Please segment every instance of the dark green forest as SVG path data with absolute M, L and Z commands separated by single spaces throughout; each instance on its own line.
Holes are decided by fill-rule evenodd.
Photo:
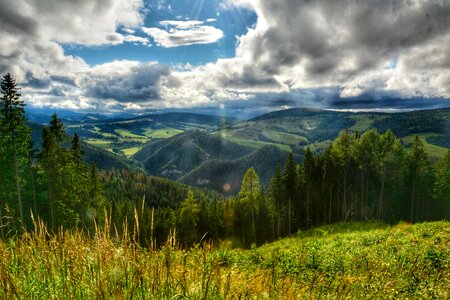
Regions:
M 148 175 L 141 171 L 124 169 L 100 170 L 99 165 L 86 163 L 86 147 L 77 134 L 69 135 L 62 120 L 55 113 L 48 119 L 48 125 L 43 127 L 39 145 L 33 145 L 30 125 L 25 117 L 25 103 L 21 100 L 18 86 L 10 74 L 5 74 L 1 82 L 0 122 L 0 236 L 5 239 L 33 229 L 33 220 L 41 219 L 49 230 L 56 232 L 61 228 L 84 230 L 88 235 L 98 226 L 109 223 L 113 234 L 126 234 L 136 223 L 139 228 L 139 242 L 143 245 L 158 245 L 166 241 L 169 235 L 175 236 L 180 244 L 188 246 L 206 240 L 232 240 L 234 245 L 247 247 L 254 243 L 261 244 L 307 229 L 331 223 L 376 220 L 392 223 L 401 221 L 414 222 L 448 219 L 450 215 L 450 150 L 440 159 L 429 157 L 420 138 L 416 136 L 408 149 L 388 127 L 382 132 L 370 129 L 362 133 L 344 129 L 323 153 L 315 153 L 308 147 L 300 157 L 288 153 L 285 164 L 271 171 L 249 167 L 242 181 L 240 190 L 236 195 L 226 196 L 211 190 L 190 187 L 184 184 Z M 246 152 L 245 148 L 224 150 L 223 156 L 233 156 L 235 151 Z M 275 171 L 267 187 L 260 179 Z M 185 163 L 192 163 L 188 153 L 184 153 Z M 220 146 L 210 143 L 211 147 Z

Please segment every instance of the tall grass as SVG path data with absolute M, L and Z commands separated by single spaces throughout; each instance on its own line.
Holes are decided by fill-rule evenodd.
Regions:
M 225 299 L 264 298 L 276 299 L 347 298 L 361 299 L 372 298 L 425 298 L 446 299 L 450 298 L 450 222 L 425 223 L 415 225 L 403 224 L 391 227 L 376 223 L 361 223 L 327 226 L 250 250 L 232 249 L 228 242 L 202 244 L 190 249 L 177 249 L 175 234 L 169 235 L 168 242 L 160 249 L 142 248 L 137 241 L 138 235 L 136 230 L 117 235 L 107 221 L 103 228 L 96 228 L 95 236 L 89 237 L 79 231 L 60 231 L 51 235 L 41 221 L 36 221 L 34 230 L 0 243 L 0 298 L 5 299 L 183 299 Z

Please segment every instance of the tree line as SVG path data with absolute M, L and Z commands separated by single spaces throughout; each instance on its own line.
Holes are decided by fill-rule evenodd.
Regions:
M 240 192 L 235 196 L 225 198 L 213 193 L 206 194 L 197 189 L 188 188 L 170 197 L 173 201 L 156 203 L 152 194 L 157 186 L 150 183 L 155 178 L 126 171 L 103 174 L 103 182 L 108 194 L 107 198 L 127 201 L 116 201 L 113 218 L 133 220 L 136 207 L 144 207 L 138 214 L 142 217 L 141 226 L 144 236 L 164 242 L 170 232 L 177 232 L 180 244 L 189 245 L 200 241 L 205 237 L 212 240 L 231 240 L 240 246 L 249 246 L 254 243 L 259 244 L 293 234 L 298 231 L 336 222 L 379 220 L 389 223 L 430 221 L 448 218 L 450 214 L 450 150 L 439 161 L 426 155 L 423 143 L 417 136 L 408 148 L 389 130 L 382 134 L 370 129 L 361 135 L 346 130 L 321 154 L 315 154 L 307 147 L 302 161 L 298 162 L 289 154 L 284 166 L 276 168 L 268 188 L 262 185 L 254 169 L 250 168 L 243 177 Z
M 52 115 L 48 126 L 44 126 L 42 132 L 42 144 L 37 151 L 33 146 L 30 127 L 25 116 L 25 104 L 20 98 L 20 93 L 15 81 L 9 73 L 4 75 L 1 82 L 0 121 L 0 223 L 0 234 L 4 237 L 21 229 L 26 229 L 32 226 L 32 216 L 41 218 L 45 220 L 49 229 L 55 230 L 60 226 L 71 227 L 86 224 L 93 225 L 93 216 L 88 213 L 103 208 L 106 201 L 101 192 L 99 174 L 95 165 L 89 166 L 84 162 L 79 137 L 75 134 L 72 138 L 65 133 L 64 125 L 56 114 Z
M 256 172 L 252 167 L 244 175 L 239 195 L 226 198 L 218 193 L 126 170 L 98 171 L 95 165 L 88 165 L 84 162 L 83 148 L 77 135 L 68 136 L 61 121 L 55 113 L 42 131 L 42 143 L 37 150 L 33 147 L 23 102 L 15 81 L 10 74 L 5 74 L 1 82 L 0 121 L 0 233 L 3 238 L 32 227 L 32 216 L 41 218 L 50 230 L 56 231 L 61 225 L 65 228 L 80 228 L 88 231 L 109 221 L 112 234 L 124 234 L 139 224 L 139 240 L 144 245 L 165 243 L 168 236 L 176 236 L 181 245 L 191 245 L 204 239 L 215 240 L 232 240 L 236 245 L 248 246 L 254 243 L 259 244 L 293 234 L 298 231 L 330 223 L 376 219 L 391 223 L 402 221 L 412 222 L 448 218 L 450 214 L 450 150 L 439 160 L 430 158 L 425 151 L 423 143 L 419 137 L 415 137 L 410 147 L 406 147 L 389 129 L 381 134 L 372 128 L 361 135 L 344 129 L 322 154 L 315 154 L 310 148 L 306 149 L 301 162 L 296 161 L 293 155 L 289 155 L 284 166 L 277 167 L 268 187 L 262 185 Z

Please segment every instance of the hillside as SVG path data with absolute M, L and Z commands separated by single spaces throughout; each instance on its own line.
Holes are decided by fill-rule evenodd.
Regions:
M 86 163 L 91 164 L 95 163 L 98 168 L 102 170 L 121 169 L 138 170 L 142 170 L 142 167 L 140 163 L 136 161 L 127 159 L 123 157 L 105 150 L 99 147 L 96 147 L 82 140 L 81 139 L 81 144 L 85 159 Z M 31 130 L 31 134 L 34 147 L 36 150 L 40 148 L 42 143 L 42 131 L 43 125 L 35 123 L 29 123 Z
M 95 116 L 88 116 L 81 121 L 75 122 L 71 122 L 67 127 L 70 134 L 76 133 L 88 142 L 93 145 L 126 157 L 130 157 L 139 151 L 145 143 L 153 140 L 169 138 L 186 130 L 196 129 L 210 131 L 229 125 L 236 121 L 233 119 L 216 116 L 188 113 L 164 113 L 141 116 L 132 118 L 114 119 L 105 119 Z
M 30 234 L 26 238 L 0 242 L 2 253 L 0 257 L 0 297 L 7 299 L 18 298 L 74 298 L 143 299 L 173 299 L 182 296 L 188 299 L 230 299 L 247 298 L 294 299 L 298 298 L 311 299 L 377 299 L 381 298 L 448 299 L 450 295 L 450 225 L 447 221 L 412 225 L 402 224 L 391 227 L 378 223 L 352 223 L 331 225 L 300 233 L 295 236 L 249 250 L 233 249 L 228 241 L 217 245 L 206 244 L 186 250 L 179 250 L 170 243 L 159 250 L 150 251 L 135 244 L 133 239 L 111 238 L 107 231 L 97 232 L 95 240 L 88 239 L 85 234 L 66 233 L 62 236 L 56 235 L 47 236 L 42 226 L 39 233 Z
M 252 166 L 260 177 L 261 183 L 267 186 L 277 166 L 282 167 L 286 160 L 288 153 L 273 146 L 266 146 L 246 156 L 233 160 L 220 160 L 218 159 L 206 161 L 197 168 L 179 179 L 180 181 L 190 185 L 204 186 L 226 194 L 236 194 L 240 189 L 242 179 L 245 173 Z
M 261 146 L 262 143 L 280 144 L 290 148 L 295 152 L 304 147 L 309 146 L 318 151 L 323 151 L 327 146 L 329 141 L 335 139 L 341 130 L 348 129 L 357 132 L 363 132 L 370 128 L 376 128 L 380 133 L 390 129 L 399 137 L 405 137 L 418 134 L 428 134 L 424 139 L 432 145 L 441 148 L 450 146 L 450 109 L 445 109 L 418 111 L 399 113 L 386 113 L 358 112 L 358 113 L 296 108 L 280 111 L 272 112 L 250 120 L 238 123 L 215 132 L 215 134 L 232 141 L 244 143 L 252 143 L 256 146 Z M 433 155 L 443 152 L 430 150 L 429 154 Z
M 450 109 L 443 109 L 397 113 L 361 112 L 350 112 L 297 108 L 272 112 L 249 120 L 238 122 L 234 119 L 216 116 L 188 113 L 172 113 L 154 114 L 130 118 L 103 118 L 97 115 L 87 115 L 82 119 L 68 121 L 67 129 L 70 134 L 77 133 L 90 144 L 126 158 L 133 157 L 141 161 L 145 160 L 148 156 L 149 149 L 157 148 L 158 141 L 168 139 L 185 131 L 197 129 L 211 133 L 216 136 L 242 146 L 258 149 L 265 146 L 276 146 L 284 151 L 291 152 L 301 155 L 306 146 L 310 146 L 314 151 L 321 152 L 327 147 L 330 141 L 336 138 L 340 131 L 347 129 L 357 132 L 363 132 L 370 128 L 375 128 L 382 133 L 389 128 L 398 136 L 408 141 L 408 137 L 419 133 L 430 146 L 426 148 L 430 155 L 439 156 L 450 146 Z M 42 116 L 36 115 L 36 120 Z
M 142 160 L 145 169 L 149 174 L 161 176 L 172 179 L 176 179 L 190 172 L 208 160 L 217 159 L 235 159 L 246 155 L 252 152 L 252 148 L 238 145 L 211 135 L 205 132 L 197 130 L 188 131 L 160 142 L 152 142 L 138 152 L 134 157 Z

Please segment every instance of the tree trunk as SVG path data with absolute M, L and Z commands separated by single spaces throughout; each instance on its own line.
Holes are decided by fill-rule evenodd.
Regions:
M 33 205 L 34 217 L 37 217 L 37 211 L 36 194 L 36 190 L 33 171 L 32 168 L 30 172 L 31 174 L 32 191 L 33 193 Z
M 369 208 L 373 207 L 372 206 L 371 200 L 370 197 L 370 173 L 371 172 L 367 171 L 366 180 L 366 206 Z M 366 209 L 365 218 L 367 220 L 369 216 L 371 219 L 372 215 L 368 216 L 367 211 Z
M 50 180 L 48 177 L 48 195 L 50 206 L 50 210 L 51 226 L 52 230 L 55 230 L 55 213 L 53 199 L 53 194 L 51 186 Z
M 309 203 L 310 205 L 309 192 L 309 185 L 307 185 L 307 189 L 306 210 L 306 228 L 309 228 L 310 222 L 310 207 Z
M 361 169 L 361 205 L 361 209 L 360 216 L 361 220 L 363 220 L 364 200 L 364 171 L 365 170 Z
M 382 181 L 380 194 L 379 201 L 379 210 L 378 219 L 381 220 L 383 219 L 383 207 L 384 193 L 386 177 L 386 170 L 387 172 L 386 164 L 384 164 Z
M 416 180 L 414 176 L 413 181 L 412 189 L 411 204 L 411 209 L 410 218 L 411 222 L 414 222 L 413 218 L 414 208 L 415 194 L 416 184 Z
M 288 231 L 289 231 L 288 233 L 290 236 L 291 232 L 291 208 L 292 210 L 291 206 L 291 202 L 292 202 L 290 197 L 289 196 L 288 209 Z
M 339 176 L 338 180 L 337 191 L 337 195 L 335 212 L 335 221 L 338 221 L 339 219 L 340 204 L 341 190 L 341 181 Z
M 277 240 L 281 235 L 281 214 L 280 203 L 281 202 L 277 201 L 277 208 L 278 212 L 277 219 Z
M 15 183 L 16 193 L 19 211 L 20 217 L 21 223 L 22 221 L 23 226 L 25 226 L 23 214 L 22 203 L 21 199 L 20 184 L 20 179 L 18 167 L 17 162 L 17 153 L 16 148 L 15 137 L 13 134 L 13 160 L 15 176 Z
M 330 183 L 329 195 L 330 193 L 329 202 L 329 222 L 331 225 L 332 219 L 332 186 Z
M 343 204 L 342 211 L 343 219 L 346 219 L 347 207 L 347 195 L 346 191 L 347 187 L 347 167 L 345 167 L 344 176 L 343 196 Z
M 252 228 L 253 242 L 257 243 L 256 242 L 256 229 L 255 225 L 254 208 L 254 203 L 253 198 L 252 196 L 251 205 L 252 205 L 251 212 L 252 224 Z

